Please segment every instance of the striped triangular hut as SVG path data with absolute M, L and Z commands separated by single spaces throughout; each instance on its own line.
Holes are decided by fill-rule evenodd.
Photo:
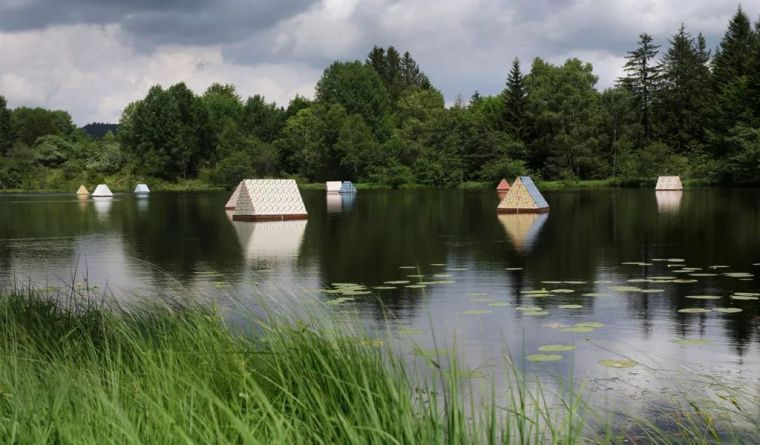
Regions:
M 533 182 L 529 176 L 520 176 L 514 182 L 496 209 L 498 213 L 541 213 L 549 211 L 549 205 Z
M 357 190 L 351 181 L 344 181 L 339 191 L 339 193 L 344 194 L 357 193 Z
M 289 220 L 306 219 L 308 215 L 299 190 L 295 181 L 291 179 L 262 179 L 258 180 L 244 180 L 241 185 L 233 216 L 233 221 L 244 221 Z
M 235 189 L 225 205 L 225 210 L 234 210 L 235 208 L 235 203 L 237 202 L 240 190 L 242 186 L 243 182 L 242 180 Z
M 656 190 L 659 191 L 670 191 L 683 190 L 683 186 L 681 180 L 679 176 L 660 176 L 657 181 Z
M 502 179 L 501 181 L 496 188 L 497 192 L 506 192 L 510 189 L 510 185 L 506 179 Z
M 87 189 L 84 185 L 80 185 L 80 186 L 76 193 L 79 196 L 87 196 L 89 195 L 89 191 Z

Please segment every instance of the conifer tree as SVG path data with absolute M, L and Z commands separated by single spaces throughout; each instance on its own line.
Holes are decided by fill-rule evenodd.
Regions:
M 507 78 L 506 87 L 502 95 L 504 103 L 505 112 L 504 123 L 504 130 L 518 138 L 523 138 L 525 134 L 525 109 L 527 101 L 527 94 L 524 83 L 524 76 L 521 71 L 519 58 L 515 58 L 512 63 L 512 66 Z
M 639 120 L 643 130 L 643 139 L 639 145 L 644 146 L 648 144 L 652 134 L 652 112 L 653 104 L 660 80 L 660 68 L 655 61 L 660 45 L 655 45 L 651 36 L 645 33 L 639 36 L 638 48 L 628 52 L 626 57 L 627 61 L 624 67 L 627 76 L 619 79 L 619 83 L 629 91 L 632 97 L 634 105 L 639 116 Z

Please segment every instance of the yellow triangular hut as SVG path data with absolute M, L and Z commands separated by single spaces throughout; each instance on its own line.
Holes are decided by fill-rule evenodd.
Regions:
M 261 180 L 244 180 L 241 185 L 233 214 L 233 221 L 270 221 L 275 220 L 279 221 L 290 220 L 306 219 L 308 215 L 299 190 L 295 180 L 289 179 L 265 179 Z
M 235 203 L 237 202 L 239 195 L 239 193 L 243 183 L 243 181 L 241 181 L 235 189 L 225 205 L 225 210 L 234 210 L 235 208 Z
M 549 211 L 549 205 L 533 182 L 531 178 L 527 176 L 520 176 L 514 182 L 496 209 L 498 213 L 543 213 Z
M 683 186 L 681 180 L 679 176 L 660 176 L 657 181 L 656 190 L 659 191 L 679 191 L 683 190 Z
M 87 189 L 84 185 L 80 185 L 80 186 L 76 193 L 79 196 L 87 196 L 89 195 L 89 191 Z

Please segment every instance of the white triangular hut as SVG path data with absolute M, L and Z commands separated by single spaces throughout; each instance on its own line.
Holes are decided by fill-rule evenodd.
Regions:
M 235 203 L 236 203 L 239 196 L 239 193 L 242 186 L 243 181 L 241 181 L 235 189 L 225 205 L 225 210 L 234 210 L 235 208 Z
M 683 186 L 681 180 L 679 176 L 660 176 L 657 181 L 656 190 L 659 191 L 679 191 L 683 190 Z
M 527 176 L 520 176 L 515 181 L 506 194 L 496 209 L 498 213 L 541 213 L 549 211 L 549 205 L 533 182 L 531 178 Z
M 548 214 L 530 213 L 520 213 L 518 214 L 504 214 L 498 215 L 498 219 L 511 239 L 516 250 L 521 251 L 527 251 L 532 247 L 542 227 L 548 218 Z
M 99 184 L 96 188 L 92 194 L 92 197 L 113 197 L 113 194 L 109 188 L 106 184 Z
M 299 190 L 295 181 L 291 179 L 262 179 L 260 180 L 244 180 L 241 186 L 238 198 L 235 204 L 235 209 L 233 213 L 233 221 L 257 221 L 276 220 L 280 221 L 289 220 L 306 219 L 308 215 Z
M 343 184 L 341 181 L 328 181 L 325 183 L 326 187 L 326 192 L 329 193 L 339 193 Z
M 134 190 L 134 194 L 146 194 L 150 193 L 150 191 L 147 185 L 142 183 L 138 184 Z
M 84 185 L 80 185 L 80 186 L 76 193 L 79 196 L 87 196 L 89 195 L 89 191 L 87 189 Z

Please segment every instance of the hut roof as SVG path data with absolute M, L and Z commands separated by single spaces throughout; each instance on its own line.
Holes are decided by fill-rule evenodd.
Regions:
M 241 181 L 235 189 L 225 205 L 225 210 L 234 210 L 235 208 L 235 203 L 237 202 L 240 190 L 242 186 L 243 181 Z
M 149 193 L 150 191 L 147 185 L 142 183 L 138 184 L 134 190 L 134 193 Z
M 520 176 L 514 182 L 497 208 L 497 212 L 502 213 L 537 212 L 546 212 L 550 209 L 548 204 L 529 176 Z
M 506 179 L 502 179 L 498 185 L 496 189 L 498 191 L 508 191 L 510 188 L 510 186 Z
M 340 192 L 342 186 L 342 182 L 340 181 L 327 181 L 326 184 L 326 191 L 329 193 L 336 193 Z
M 341 193 L 355 193 L 358 191 L 357 190 L 351 181 L 344 181 L 339 191 Z
M 89 195 L 89 191 L 87 189 L 84 185 L 80 185 L 80 186 L 76 193 L 78 195 Z
M 657 181 L 656 190 L 664 191 L 673 190 L 683 190 L 683 186 L 681 180 L 679 176 L 660 176 Z
M 276 220 L 306 219 L 308 215 L 299 190 L 295 181 L 291 179 L 264 179 L 260 180 L 243 180 L 233 214 L 233 221 Z
M 99 184 L 96 188 L 92 194 L 93 197 L 113 197 L 113 194 L 109 188 L 106 184 Z

